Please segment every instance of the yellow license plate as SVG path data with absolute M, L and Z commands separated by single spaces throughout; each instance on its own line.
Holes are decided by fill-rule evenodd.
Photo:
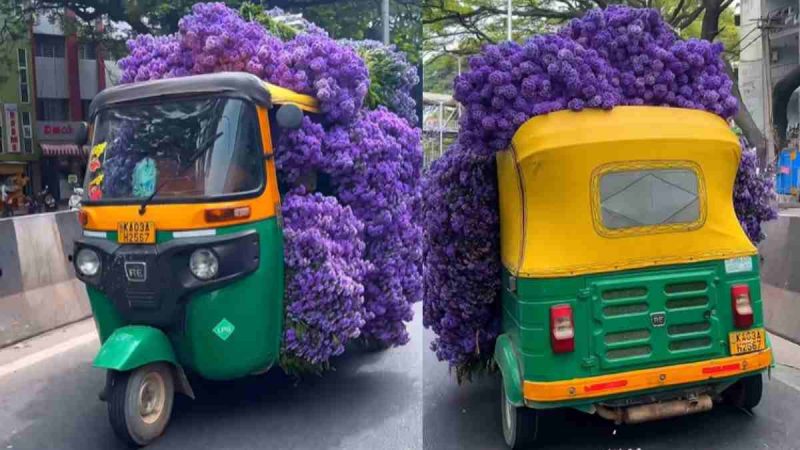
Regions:
M 118 243 L 123 244 L 148 244 L 155 243 L 156 239 L 156 230 L 154 222 L 132 221 L 127 221 L 123 222 L 118 222 L 117 230 L 118 238 Z
M 729 342 L 731 355 L 735 355 L 754 352 L 762 350 L 766 348 L 766 344 L 765 329 L 754 329 L 751 330 L 729 333 Z

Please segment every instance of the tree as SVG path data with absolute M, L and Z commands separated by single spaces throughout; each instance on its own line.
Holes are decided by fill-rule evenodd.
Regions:
M 621 3 L 636 7 L 652 7 L 660 10 L 665 20 L 684 38 L 693 37 L 722 42 L 726 48 L 728 76 L 736 80 L 730 61 L 738 58 L 739 47 L 738 36 L 730 6 L 734 0 L 636 0 L 618 1 L 596 0 L 513 0 L 514 39 L 519 40 L 537 33 L 551 31 L 560 24 L 572 18 L 580 16 L 590 9 L 607 6 L 613 3 Z M 425 67 L 425 86 L 442 84 L 433 77 L 452 76 L 441 70 L 441 63 L 436 62 L 445 55 L 473 55 L 484 43 L 496 43 L 506 39 L 506 0 L 422 0 L 424 33 L 423 50 L 426 58 Z M 734 82 L 734 94 L 739 100 L 739 111 L 734 119 L 750 143 L 757 147 L 760 161 L 764 162 L 766 154 L 766 141 L 743 102 L 738 87 L 738 83 Z

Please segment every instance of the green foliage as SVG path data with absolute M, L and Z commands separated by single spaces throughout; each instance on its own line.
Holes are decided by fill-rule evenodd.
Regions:
M 372 0 L 342 0 L 317 4 L 313 1 L 279 0 L 271 0 L 265 3 L 267 8 L 278 7 L 293 13 L 302 13 L 304 18 L 324 29 L 335 39 L 370 40 L 382 40 L 382 30 L 380 2 Z M 391 43 L 406 54 L 410 63 L 416 66 L 420 61 L 419 49 L 421 42 L 420 6 L 418 0 L 390 0 L 390 11 Z
M 279 38 L 283 41 L 289 41 L 298 34 L 297 30 L 283 23 L 276 20 L 265 12 L 265 10 L 259 5 L 247 2 L 241 5 L 240 12 L 243 18 L 250 21 L 255 21 L 259 23 L 267 29 L 269 33 Z

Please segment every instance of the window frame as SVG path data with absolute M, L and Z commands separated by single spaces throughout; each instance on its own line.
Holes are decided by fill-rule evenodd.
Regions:
M 215 203 L 231 201 L 254 199 L 261 197 L 267 190 L 270 179 L 266 163 L 268 158 L 265 153 L 263 132 L 271 130 L 265 130 L 261 128 L 260 116 L 263 106 L 258 105 L 252 101 L 239 95 L 226 93 L 220 93 L 212 94 L 203 93 L 199 94 L 169 96 L 165 98 L 173 101 L 198 100 L 223 98 L 231 100 L 240 100 L 255 113 L 257 132 L 258 151 L 262 155 L 260 171 L 260 186 L 256 189 L 234 193 L 209 196 L 185 197 L 155 197 L 147 204 L 156 205 Z M 87 170 L 83 185 L 84 191 L 83 204 L 102 206 L 128 205 L 142 201 L 140 198 L 132 197 L 95 200 L 90 200 L 88 194 L 91 183 Z M 96 112 L 90 123 L 96 131 L 99 118 L 105 110 L 123 107 L 128 108 L 133 108 L 151 105 L 156 105 L 164 102 L 165 97 L 158 97 L 120 103 L 106 106 Z M 104 144 L 93 140 L 98 136 L 93 136 L 90 146 L 92 152 L 100 145 Z
M 18 48 L 17 60 L 18 64 L 19 85 L 20 103 L 25 104 L 31 104 L 30 89 L 29 76 L 28 53 L 26 48 Z M 19 63 L 24 61 L 24 65 Z M 23 55 L 23 59 L 19 57 Z
M 695 231 L 705 224 L 707 218 L 708 202 L 706 186 L 702 170 L 698 164 L 692 161 L 682 160 L 644 160 L 642 161 L 627 161 L 608 163 L 597 167 L 592 173 L 590 190 L 593 225 L 596 232 L 602 237 L 613 238 L 659 234 L 663 233 Z M 646 171 L 648 170 L 688 170 L 694 173 L 697 179 L 697 194 L 699 211 L 698 218 L 690 222 L 648 225 L 622 228 L 608 228 L 603 221 L 601 190 L 601 180 L 603 176 L 612 173 L 639 171 Z
M 31 112 L 27 111 L 20 111 L 20 121 L 22 125 L 22 136 L 23 144 L 22 149 L 24 154 L 33 154 L 32 125 L 32 119 Z M 26 117 L 27 119 L 27 125 L 26 122 Z

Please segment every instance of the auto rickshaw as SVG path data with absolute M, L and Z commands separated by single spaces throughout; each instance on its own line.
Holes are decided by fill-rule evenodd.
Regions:
M 663 107 L 624 106 L 608 110 L 562 111 L 532 118 L 518 128 L 510 148 L 497 154 L 502 264 L 502 333 L 497 340 L 494 357 L 502 375 L 501 413 L 505 440 L 512 449 L 533 445 L 539 432 L 538 417 L 549 408 L 573 408 L 620 423 L 636 423 L 711 410 L 715 401 L 726 399 L 745 409 L 757 406 L 762 394 L 762 374 L 772 363 L 770 344 L 764 329 L 757 251 L 743 231 L 734 212 L 732 195 L 741 149 L 737 138 L 724 120 L 709 112 Z
M 75 243 L 73 260 L 78 278 L 85 283 L 102 345 L 93 366 L 107 370 L 107 382 L 101 398 L 107 402 L 111 426 L 121 439 L 132 445 L 146 445 L 158 437 L 168 425 L 175 392 L 195 398 L 186 373 L 213 380 L 226 380 L 264 372 L 278 361 L 283 333 L 284 298 L 283 234 L 273 144 L 281 130 L 299 127 L 304 113 L 317 114 L 317 100 L 264 82 L 251 74 L 219 73 L 117 86 L 103 91 L 91 102 L 92 138 L 82 209 L 79 214 L 84 236 Z

